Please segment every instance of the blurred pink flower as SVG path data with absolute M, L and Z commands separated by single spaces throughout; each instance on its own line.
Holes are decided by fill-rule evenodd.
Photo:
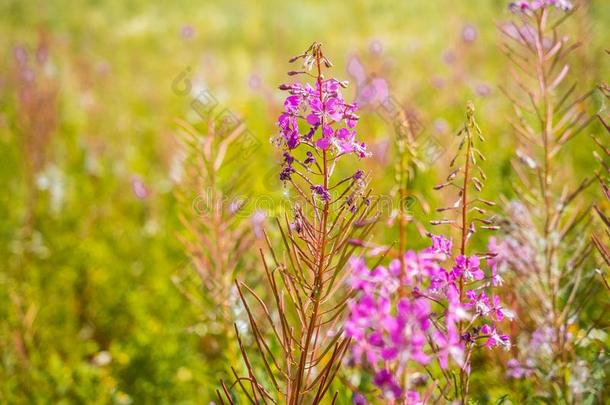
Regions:
M 132 190 L 134 194 L 138 199 L 143 200 L 147 199 L 150 195 L 150 191 L 143 181 L 139 176 L 135 175 L 133 175 L 131 180 Z
M 261 210 L 257 210 L 252 214 L 250 219 L 253 232 L 256 238 L 260 238 L 263 237 L 264 227 L 267 219 L 267 215 L 265 211 Z
M 467 24 L 463 27 L 462 32 L 462 38 L 465 43 L 473 43 L 477 38 L 478 34 L 476 28 L 471 24 Z
M 181 27 L 180 33 L 182 38 L 186 40 L 192 39 L 195 35 L 195 30 L 193 26 L 191 25 L 185 25 Z

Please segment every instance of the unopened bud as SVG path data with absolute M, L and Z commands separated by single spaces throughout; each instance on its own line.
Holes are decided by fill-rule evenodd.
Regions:
M 348 240 L 348 244 L 359 247 L 364 247 L 364 243 L 362 240 L 354 238 L 352 238 Z

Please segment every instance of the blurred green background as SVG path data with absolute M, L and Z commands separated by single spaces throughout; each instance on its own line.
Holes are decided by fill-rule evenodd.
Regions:
M 277 85 L 287 81 L 288 60 L 315 41 L 321 41 L 339 79 L 355 80 L 346 68 L 356 55 L 366 74 L 386 78 L 391 96 L 416 118 L 425 134 L 434 135 L 446 149 L 453 143 L 452 133 L 462 125 L 466 100 L 474 100 L 487 140 L 488 195 L 510 194 L 508 180 L 515 141 L 506 119 L 511 107 L 497 87 L 509 80 L 507 61 L 498 48 L 498 26 L 509 18 L 506 1 L 336 1 L 290 2 L 273 0 L 176 2 L 146 1 L 0 1 L 0 185 L 0 257 L 0 403 L 209 403 L 219 377 L 214 344 L 197 333 L 202 314 L 178 290 L 171 279 L 188 261 L 176 236 L 181 230 L 174 190 L 182 172 L 176 118 L 198 125 L 201 120 L 190 104 L 201 89 L 218 101 L 214 114 L 226 109 L 242 119 L 261 145 L 248 158 L 248 194 L 282 198 L 283 189 L 277 178 L 279 157 L 270 142 L 282 101 Z M 584 42 L 575 59 L 574 74 L 583 90 L 609 77 L 610 59 L 602 50 L 610 45 L 610 1 L 585 1 L 568 28 Z M 367 164 L 376 194 L 390 194 L 393 180 L 392 149 L 393 127 L 375 111 L 364 109 L 359 133 L 376 154 Z M 429 191 L 446 169 L 447 159 L 438 159 L 423 170 L 415 185 L 434 207 L 437 197 Z M 585 135 L 571 154 L 575 178 L 592 171 L 590 140 Z M 394 241 L 393 231 L 382 228 L 376 234 L 378 241 Z M 412 209 L 423 222 L 427 216 L 419 205 Z M 190 94 L 180 94 L 185 78 L 190 81 Z M 486 370 L 492 383 L 501 371 Z M 422 244 L 414 228 L 413 244 Z M 502 393 L 502 386 L 488 389 Z

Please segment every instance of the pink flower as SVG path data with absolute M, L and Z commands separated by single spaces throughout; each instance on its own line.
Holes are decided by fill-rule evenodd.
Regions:
M 347 73 L 353 78 L 357 88 L 357 102 L 365 107 L 376 108 L 382 103 L 386 101 L 389 96 L 388 84 L 386 80 L 380 77 L 369 77 L 366 72 L 365 69 L 360 60 L 357 56 L 353 56 L 348 60 L 347 67 Z
M 302 161 L 296 159 L 292 151 L 303 144 L 313 149 L 318 156 L 327 153 L 334 155 L 334 159 L 342 155 L 353 154 L 361 158 L 369 155 L 365 144 L 357 141 L 355 127 L 358 120 L 356 113 L 358 107 L 356 103 L 347 103 L 344 99 L 340 89 L 347 87 L 347 82 L 340 82 L 335 78 L 316 81 L 314 86 L 300 83 L 284 84 L 280 86 L 281 90 L 289 92 L 284 101 L 284 110 L 279 116 L 277 122 L 280 136 L 275 139 L 275 143 L 286 151 L 291 153 L 291 161 L 285 160 L 283 169 L 279 176 L 281 181 L 290 181 L 296 170 L 293 166 L 293 162 L 306 166 L 316 161 L 311 150 L 307 151 L 307 157 Z M 312 186 L 312 192 L 326 202 L 330 202 L 328 190 L 323 190 L 318 186 Z
M 352 339 L 352 356 L 356 364 L 364 363 L 378 375 L 378 385 L 388 397 L 396 394 L 396 381 L 403 381 L 402 372 L 409 367 L 426 365 L 436 358 L 443 369 L 450 368 L 452 361 L 465 371 L 470 373 L 470 364 L 465 359 L 465 350 L 475 348 L 478 337 L 485 339 L 485 346 L 491 348 L 495 347 L 510 348 L 510 338 L 498 332 L 493 323 L 512 317 L 511 313 L 503 308 L 498 297 L 482 290 L 490 287 L 489 282 L 476 283 L 484 279 L 478 256 L 465 256 L 451 257 L 451 241 L 441 236 L 433 236 L 431 247 L 420 252 L 407 251 L 402 258 L 393 260 L 388 267 L 379 266 L 370 271 L 362 259 L 350 260 L 351 276 L 348 282 L 357 294 L 348 304 L 349 314 L 345 324 L 345 334 Z M 464 298 L 458 287 L 458 281 L 461 276 L 471 282 Z M 455 260 L 455 267 L 448 273 L 442 266 L 442 262 L 448 259 Z M 401 287 L 409 287 L 411 295 L 397 294 Z M 408 393 L 405 387 L 397 385 L 403 393 Z M 415 397 L 406 403 L 418 403 Z M 388 374 L 390 369 L 397 375 Z
M 407 391 L 405 396 L 406 401 L 406 405 L 423 405 L 424 403 L 421 399 L 420 394 L 416 391 L 411 390 Z
M 386 361 L 413 361 L 423 364 L 429 363 L 429 357 L 424 350 L 427 343 L 426 333 L 430 327 L 430 304 L 425 298 L 403 299 L 393 303 L 392 298 L 400 285 L 400 266 L 394 262 L 390 268 L 379 266 L 369 272 L 362 259 L 352 259 L 350 263 L 352 270 L 352 276 L 349 280 L 350 285 L 362 293 L 359 297 L 349 302 L 350 313 L 345 325 L 345 334 L 353 339 L 352 355 L 358 363 L 363 358 L 373 367 L 381 366 Z
M 488 298 L 485 292 L 478 294 L 473 290 L 469 290 L 466 292 L 466 296 L 470 301 L 465 305 L 470 308 L 475 308 L 476 313 L 481 316 L 487 316 L 491 311 L 491 306 Z
M 507 362 L 507 373 L 508 377 L 518 379 L 530 376 L 533 372 L 532 365 L 524 365 L 520 363 L 517 359 L 512 359 Z
M 463 275 L 468 281 L 477 280 L 482 280 L 484 277 L 484 272 L 480 268 L 480 258 L 477 256 L 465 256 L 461 255 L 456 258 L 456 264 L 452 271 L 456 279 Z
M 256 238 L 260 238 L 264 236 L 264 227 L 267 217 L 266 211 L 261 210 L 257 210 L 251 215 L 250 219 L 253 232 Z
M 385 369 L 381 369 L 375 376 L 373 381 L 375 385 L 382 389 L 382 391 L 385 397 L 390 400 L 394 400 L 398 399 L 402 395 L 402 391 L 400 386 L 395 382 L 391 373 Z
M 568 0 L 529 0 L 531 1 L 524 0 L 521 0 L 510 3 L 509 8 L 514 12 L 524 12 L 535 11 L 544 8 L 552 6 L 563 11 L 569 11 L 573 8 L 573 4 Z
M 355 392 L 352 398 L 352 403 L 355 405 L 367 405 L 367 403 L 366 399 L 363 395 Z
M 492 273 L 492 285 L 495 287 L 501 286 L 504 282 L 503 278 L 502 277 L 498 272 L 496 263 L 493 263 L 493 265 L 491 265 Z
M 512 312 L 503 308 L 500 302 L 500 298 L 497 296 L 493 296 L 492 300 L 490 301 L 487 295 L 484 291 L 479 294 L 473 290 L 468 290 L 465 295 L 470 301 L 465 305 L 469 308 L 475 308 L 476 313 L 480 316 L 492 316 L 495 321 L 502 321 L 505 317 L 512 320 L 514 316 Z
M 281 85 L 280 89 L 288 91 L 290 95 L 284 100 L 284 111 L 278 119 L 278 125 L 280 129 L 281 138 L 289 149 L 293 149 L 300 143 L 309 141 L 323 123 L 323 132 L 314 145 L 321 150 L 327 150 L 331 145 L 335 145 L 337 153 L 355 153 L 362 158 L 367 154 L 365 146 L 355 140 L 356 133 L 353 129 L 356 125 L 358 118 L 356 114 L 358 107 L 356 103 L 345 103 L 340 89 L 347 85 L 332 78 L 315 84 L 315 88 L 307 84 L 296 83 Z M 307 133 L 301 135 L 298 121 L 304 116 L 304 123 L 310 127 Z
M 500 302 L 500 298 L 497 296 L 493 296 L 492 303 L 491 311 L 497 321 L 502 321 L 505 317 L 511 320 L 514 318 L 514 314 L 510 311 L 503 308 Z
M 138 176 L 133 175 L 131 181 L 132 189 L 134 194 L 138 199 L 143 200 L 147 199 L 150 195 L 150 191 L 143 181 L 139 176 Z
M 438 350 L 437 354 L 441 368 L 446 369 L 448 368 L 449 358 L 452 358 L 458 365 L 463 366 L 464 360 L 464 348 L 459 339 L 455 330 L 452 330 L 451 334 L 445 335 L 438 331 L 435 334 L 434 339 L 434 343 L 438 346 Z
M 431 235 L 432 242 L 432 246 L 426 250 L 428 251 L 442 255 L 444 261 L 446 258 L 451 256 L 452 245 L 452 240 L 448 239 L 441 235 L 442 236 L 435 235 Z
M 505 350 L 510 350 L 511 346 L 510 337 L 507 335 L 499 335 L 495 327 L 485 324 L 481 327 L 480 333 L 488 338 L 487 339 L 485 346 L 491 348 L 498 346 L 502 347 Z

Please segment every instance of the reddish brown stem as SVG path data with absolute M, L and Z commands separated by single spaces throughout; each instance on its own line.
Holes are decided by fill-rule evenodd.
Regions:
M 289 403 L 297 405 L 300 401 L 300 393 L 306 367 L 307 357 L 309 356 L 311 340 L 316 328 L 320 301 L 320 297 L 322 289 L 325 258 L 327 231 L 326 233 L 329 210 L 329 202 L 325 200 L 318 235 L 319 239 L 318 248 L 318 254 L 319 258 L 318 263 L 317 270 L 314 281 L 314 286 L 311 299 L 313 303 L 312 313 L 309 320 L 304 342 L 302 342 L 303 349 L 301 351 L 297 371 L 297 375 L 293 391 Z M 316 60 L 317 70 L 317 80 L 319 88 L 319 95 L 322 106 L 324 102 L 322 89 L 323 81 L 321 71 L 321 62 L 322 56 L 319 48 L 314 51 Z M 323 174 L 324 178 L 323 183 L 324 189 L 328 191 L 328 163 L 326 151 L 324 149 L 323 154 Z M 321 123 L 321 128 L 323 128 L 325 118 L 322 114 Z

